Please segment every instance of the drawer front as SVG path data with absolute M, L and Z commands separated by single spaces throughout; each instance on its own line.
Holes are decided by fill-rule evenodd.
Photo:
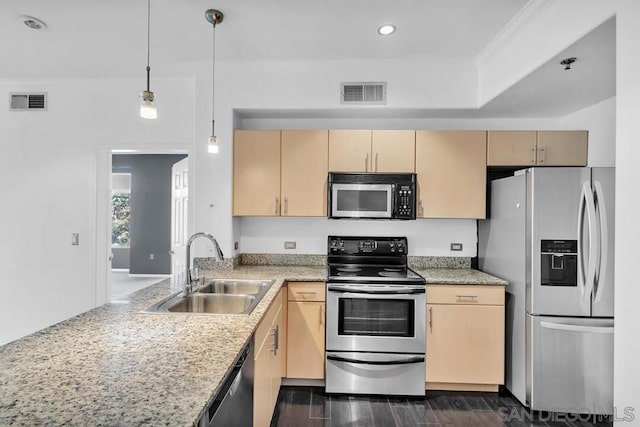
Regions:
M 505 291 L 504 286 L 460 285 L 427 285 L 427 303 L 432 304 L 455 304 L 478 305 L 504 305 Z
M 325 301 L 325 295 L 326 287 L 324 282 L 288 282 L 288 301 L 314 301 L 321 302 Z

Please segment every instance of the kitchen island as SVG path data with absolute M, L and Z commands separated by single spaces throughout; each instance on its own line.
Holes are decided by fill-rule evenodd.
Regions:
M 151 314 L 140 311 L 180 289 L 167 280 L 135 293 L 131 296 L 128 304 L 107 304 L 8 344 L 0 348 L 0 425 L 195 425 L 215 396 L 238 356 L 285 281 L 325 281 L 326 267 L 274 266 L 242 266 L 231 270 L 204 271 L 205 278 L 276 279 L 273 285 L 250 315 Z M 500 281 L 492 276 L 469 269 L 435 269 L 420 271 L 430 283 L 443 283 L 460 278 L 467 284 Z

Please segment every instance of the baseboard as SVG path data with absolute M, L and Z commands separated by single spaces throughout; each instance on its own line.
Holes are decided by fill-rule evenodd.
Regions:
M 499 385 L 489 384 L 476 384 L 454 383 L 449 383 L 427 382 L 426 387 L 427 390 L 459 391 L 467 391 L 490 392 L 498 392 Z
M 320 387 L 325 388 L 325 379 L 308 379 L 286 378 L 282 378 L 282 386 L 299 386 L 316 387 Z

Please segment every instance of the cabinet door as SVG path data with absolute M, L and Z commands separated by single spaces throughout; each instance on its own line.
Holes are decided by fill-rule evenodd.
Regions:
M 376 172 L 403 172 L 410 173 L 415 172 L 415 131 L 377 130 L 372 131 L 372 170 Z
M 265 426 L 269 427 L 273 411 L 273 407 L 271 407 L 271 375 L 270 371 L 271 359 L 271 347 L 268 338 L 265 343 L 260 348 L 256 348 L 256 352 L 254 358 L 255 362 L 254 369 L 253 401 L 254 427 Z M 256 342 L 256 347 L 259 345 Z
M 586 166 L 588 154 L 588 131 L 539 131 L 537 144 L 538 150 L 538 165 L 545 166 Z
M 329 170 L 336 172 L 366 172 L 371 171 L 371 136 L 372 134 L 370 130 L 329 130 Z
M 291 378 L 324 379 L 325 348 L 325 302 L 288 302 L 287 370 L 287 376 Z
M 286 347 L 281 345 L 282 341 L 286 340 L 286 336 L 282 334 L 283 314 L 280 306 L 272 325 L 272 335 L 271 340 L 272 344 L 271 348 L 270 375 L 270 418 L 273 413 L 276 403 L 283 375 L 282 365 L 283 351 L 286 351 Z
M 280 178 L 280 130 L 258 131 L 236 130 L 234 134 L 233 207 L 233 214 L 237 216 L 279 216 Z
M 536 166 L 536 150 L 537 131 L 488 131 L 487 140 L 487 166 Z
M 282 130 L 282 149 L 281 156 L 282 163 L 281 180 L 282 216 L 316 216 L 323 217 L 327 215 L 327 198 L 326 194 L 328 169 L 328 130 Z
M 427 218 L 485 218 L 486 212 L 486 131 L 416 131 L 416 168 L 418 183 L 419 216 Z
M 504 378 L 504 306 L 441 305 L 435 304 L 427 304 L 427 367 L 426 374 L 427 382 L 473 384 L 503 384 Z

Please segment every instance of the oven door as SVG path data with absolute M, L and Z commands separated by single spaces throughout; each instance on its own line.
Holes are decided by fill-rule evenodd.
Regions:
M 393 205 L 394 184 L 355 184 L 335 183 L 331 185 L 331 204 L 329 212 L 331 218 L 392 218 L 394 210 Z
M 328 351 L 410 353 L 425 354 L 425 324 L 426 298 L 424 285 L 358 284 L 349 284 L 327 283 L 326 322 L 326 347 Z

